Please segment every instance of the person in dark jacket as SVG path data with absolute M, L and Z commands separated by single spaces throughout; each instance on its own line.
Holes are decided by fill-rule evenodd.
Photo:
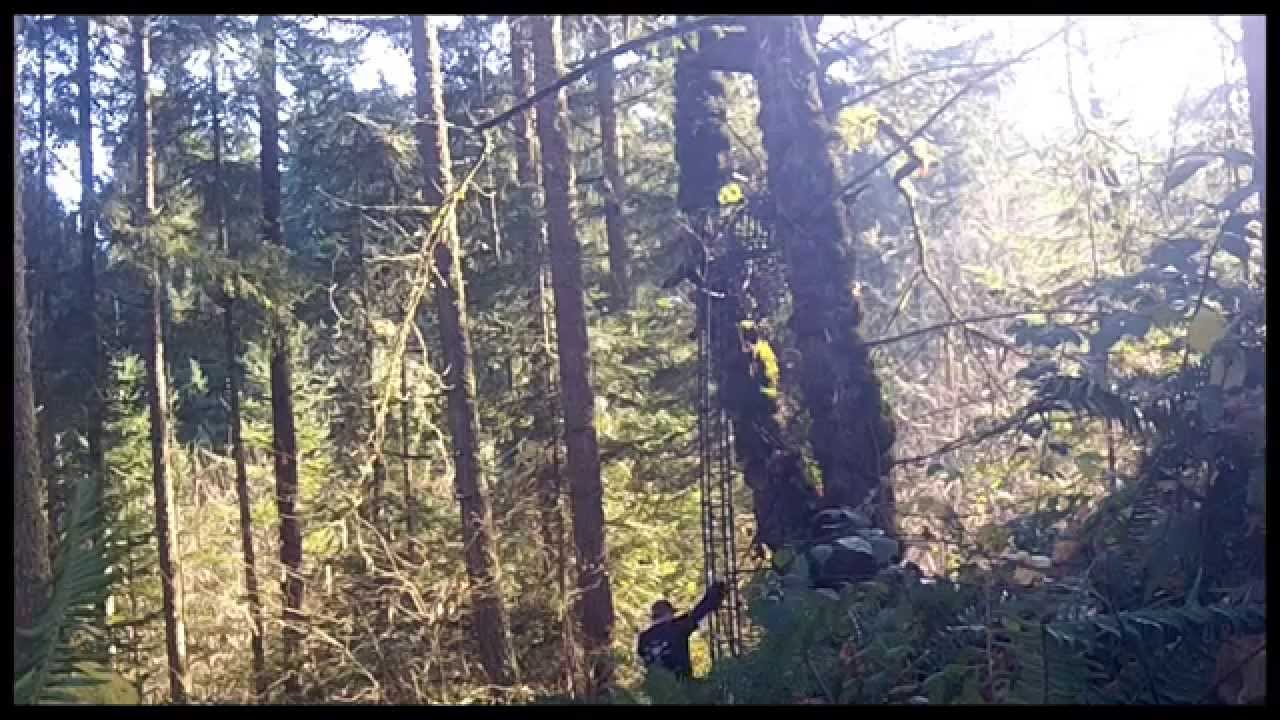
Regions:
M 648 668 L 658 664 L 679 677 L 687 678 L 692 675 L 689 646 L 689 638 L 706 616 L 718 609 L 724 598 L 725 585 L 722 580 L 712 584 L 690 613 L 677 615 L 671 603 L 666 598 L 655 602 L 651 611 L 652 624 L 639 635 L 636 652 Z

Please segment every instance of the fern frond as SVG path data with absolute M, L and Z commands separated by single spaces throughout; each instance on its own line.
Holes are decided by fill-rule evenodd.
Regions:
M 1041 380 L 1035 399 L 1028 409 L 1029 414 L 1039 412 L 1060 411 L 1103 418 L 1118 423 L 1127 431 L 1136 434 L 1142 434 L 1145 428 L 1142 416 L 1138 408 L 1130 399 L 1111 391 L 1104 386 L 1082 377 L 1059 375 L 1052 375 Z
M 1078 622 L 1051 623 L 1045 627 L 1046 635 L 1083 660 L 1087 655 L 1107 662 L 1089 662 L 1098 701 L 1108 703 L 1185 704 L 1202 702 L 1212 677 L 1217 649 L 1226 633 L 1257 633 L 1265 629 L 1265 608 L 1261 606 L 1202 606 L 1192 598 L 1186 605 L 1176 607 L 1152 608 L 1094 616 Z M 1078 676 L 1079 665 L 1074 665 L 1064 653 L 1058 662 L 1067 659 L 1065 669 L 1076 669 L 1066 677 Z M 1027 680 L 1026 688 L 1039 689 L 1033 680 Z M 1051 668 L 1051 677 L 1060 674 Z
M 1078 704 L 1088 702 L 1090 695 L 1091 666 L 1083 652 L 1067 638 L 1050 633 L 1047 625 L 1030 623 L 1014 629 L 1009 627 L 1010 646 L 1017 665 L 1013 674 L 1008 701 L 1021 704 Z
M 97 505 L 96 482 L 87 477 L 76 484 L 75 496 L 69 509 L 68 527 L 62 539 L 54 565 L 51 597 L 31 628 L 16 628 L 14 696 L 14 704 L 37 704 L 74 701 L 72 690 L 102 683 L 88 673 L 89 666 L 102 661 L 83 650 L 77 641 L 96 634 L 97 613 L 95 608 L 106 601 L 113 580 L 105 542 L 101 542 L 104 521 Z

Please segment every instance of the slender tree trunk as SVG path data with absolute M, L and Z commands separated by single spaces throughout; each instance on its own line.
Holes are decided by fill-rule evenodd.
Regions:
M 274 464 L 278 511 L 280 519 L 280 559 L 286 574 L 283 584 L 284 657 L 286 671 L 285 690 L 291 696 L 296 696 L 301 690 L 295 656 L 302 637 L 304 582 L 302 575 L 303 554 L 298 489 L 297 447 L 288 338 L 290 323 L 287 309 L 281 309 L 273 320 L 272 351 L 270 370 Z M 276 32 L 273 15 L 259 15 L 257 25 L 260 45 L 259 68 L 259 94 L 263 220 L 266 242 L 285 247 L 281 223 L 281 178 L 279 166 L 279 98 L 276 85 Z
M 563 480 L 558 420 L 553 309 L 551 303 L 546 223 L 543 213 L 542 174 L 535 126 L 537 109 L 532 107 L 512 118 L 516 142 L 517 177 L 523 191 L 521 201 L 527 265 L 535 270 L 530 295 L 535 328 L 541 344 L 534 351 L 533 392 L 540 401 L 536 407 L 535 432 L 547 443 L 536 478 L 540 510 L 540 527 L 543 543 L 544 572 L 558 590 L 562 664 L 564 688 L 571 698 L 575 695 L 575 659 L 577 655 L 573 615 L 567 592 L 568 558 L 562 488 Z M 534 90 L 529 16 L 521 16 L 518 22 L 509 22 L 513 87 L 517 97 L 530 97 Z
M 456 490 L 461 508 L 466 563 L 474 609 L 472 625 L 480 647 L 482 661 L 491 683 L 506 686 L 516 681 L 517 670 L 507 617 L 502 599 L 500 573 L 488 494 L 488 479 L 478 448 L 479 427 L 474 369 L 456 220 L 451 214 L 444 223 L 435 247 L 436 284 L 434 291 L 446 364 L 447 412 L 453 442 Z M 440 53 L 435 30 L 426 15 L 414 15 L 411 20 L 415 80 L 418 142 L 424 165 L 424 196 L 427 203 L 443 207 L 453 188 L 444 105 Z
M 33 270 L 37 269 L 41 252 L 49 247 L 48 219 L 49 215 L 48 124 L 48 79 L 47 72 L 48 30 L 46 17 L 42 15 L 36 15 L 33 20 L 38 34 L 36 87 L 38 135 L 38 213 L 36 219 L 36 246 L 29 259 L 33 261 L 32 266 Z
M 1250 105 L 1250 112 L 1255 160 L 1254 181 L 1260 192 L 1260 201 L 1265 223 L 1266 197 L 1266 16 L 1246 16 L 1242 19 L 1243 29 L 1243 50 Z M 1265 268 L 1266 247 L 1264 223 L 1262 249 L 1262 263 Z
M 881 492 L 874 506 L 878 522 L 886 532 L 893 533 L 892 491 L 887 480 L 894 431 L 882 410 L 882 393 L 865 344 L 857 331 L 862 311 L 851 291 L 853 264 L 849 251 L 851 239 L 837 191 L 838 186 L 831 145 L 834 135 L 826 119 L 819 94 L 817 60 L 802 16 L 755 17 L 750 23 L 758 46 L 756 74 L 761 104 L 759 120 L 768 161 L 767 182 L 775 207 L 775 231 L 785 255 L 793 298 L 791 325 L 802 360 L 802 386 L 811 420 L 810 441 L 823 477 L 825 501 L 834 504 L 858 506 L 875 490 Z
M 376 422 L 374 404 L 374 369 L 375 339 L 372 327 L 373 315 L 370 300 L 372 295 L 364 259 L 365 243 L 364 215 L 362 210 L 355 209 L 355 226 L 350 238 L 349 249 L 355 268 L 355 281 L 359 310 L 363 315 L 358 331 L 363 354 L 356 362 L 356 373 L 360 389 L 354 394 L 358 407 L 369 407 L 363 421 L 357 421 L 357 427 L 361 427 L 361 422 L 367 423 L 367 430 L 371 433 Z M 381 444 L 374 447 L 370 465 L 371 475 L 366 490 L 364 519 L 381 532 L 385 532 L 382 503 L 385 494 L 386 472 Z M 358 175 L 355 190 L 357 203 L 364 203 L 363 183 Z M 361 461 L 361 473 L 363 477 L 365 465 Z
M 617 116 L 615 104 L 615 69 L 611 59 L 595 70 L 595 99 L 600 120 L 602 156 L 606 186 L 604 195 L 607 243 L 614 298 L 622 310 L 630 306 L 632 292 L 629 265 L 629 249 L 626 239 L 626 227 L 623 214 L 626 190 L 620 164 L 620 144 L 617 128 Z M 596 30 L 597 42 L 601 52 L 609 50 L 613 41 L 607 19 L 601 18 Z
M 79 130 L 79 152 L 81 183 L 80 219 L 81 223 L 80 263 L 82 300 L 80 305 L 84 314 L 84 352 L 85 374 L 88 380 L 87 411 L 87 436 L 90 472 L 97 482 L 100 507 L 105 494 L 107 481 L 103 435 L 105 399 L 104 376 L 97 318 L 97 276 L 95 263 L 97 252 L 97 198 L 94 186 L 94 171 L 92 133 L 92 71 L 90 18 L 79 14 L 76 18 L 77 36 L 77 66 Z
M 150 424 L 155 502 L 155 522 L 162 590 L 171 701 L 180 704 L 187 702 L 186 638 L 180 609 L 183 605 L 181 576 L 176 551 L 177 518 L 169 471 L 169 390 L 167 385 L 164 334 L 165 287 L 158 244 L 152 244 L 151 226 L 155 205 L 155 161 L 152 143 L 151 103 L 148 78 L 150 59 L 148 16 L 134 16 L 133 21 L 135 52 L 134 63 L 138 118 L 139 222 L 144 242 L 153 255 L 150 262 L 149 344 L 146 367 L 149 390 Z
M 590 357 L 585 310 L 580 247 L 573 220 L 573 173 L 568 136 L 567 102 L 561 90 L 537 103 L 537 122 L 542 158 L 560 366 L 559 375 L 567 452 L 567 469 L 571 485 L 571 502 L 584 647 L 588 656 L 588 684 L 590 693 L 604 693 L 612 683 L 613 662 L 610 653 L 614 616 L 605 543 L 603 492 L 594 413 L 594 396 L 590 381 Z M 536 81 L 541 86 L 551 85 L 563 72 L 560 44 L 560 19 L 554 16 L 536 16 L 532 28 Z
M 30 331 L 34 353 L 46 354 L 48 347 L 41 341 L 45 336 L 43 329 L 48 321 L 47 287 L 53 255 L 50 251 L 52 245 L 48 225 L 49 214 L 47 72 L 48 34 L 47 21 L 43 15 L 36 15 L 34 21 L 38 30 L 38 48 L 36 90 L 38 109 L 38 184 L 39 192 L 35 234 L 27 258 L 32 277 L 27 285 Z M 48 543 L 52 559 L 56 552 L 64 504 L 62 489 L 53 473 L 48 473 L 52 466 L 52 436 L 47 419 L 37 419 L 37 434 L 41 466 L 47 473 Z M 47 402 L 49 389 L 47 380 L 49 372 L 32 372 L 35 403 Z
M 536 477 L 544 548 L 544 569 L 551 577 L 558 566 L 557 551 L 564 528 L 560 499 L 560 474 L 557 461 L 558 451 L 554 413 L 555 373 L 552 346 L 552 325 L 546 248 L 547 230 L 542 213 L 541 176 L 534 124 L 536 109 L 531 109 L 512 118 L 515 141 L 517 178 L 522 189 L 521 206 L 522 233 L 526 238 L 523 256 L 531 270 L 530 304 L 535 332 L 540 333 L 540 345 L 534 352 L 533 385 L 532 392 L 544 402 L 538 405 L 534 429 L 549 446 Z M 513 87 L 517 97 L 529 97 L 535 90 L 532 76 L 528 17 L 509 20 Z
M 23 184 L 20 146 L 21 104 L 15 96 L 14 111 L 14 223 L 13 246 L 14 272 L 14 476 L 14 627 L 30 628 L 43 605 L 50 576 L 50 564 L 47 523 L 43 507 L 39 451 L 37 441 L 31 366 L 31 352 L 26 294 L 26 265 L 24 240 L 22 193 Z M 14 15 L 14 83 L 18 82 L 17 46 L 21 43 L 21 16 Z
M 233 286 L 224 303 L 224 346 L 232 453 L 235 469 L 245 587 L 252 628 L 251 646 L 254 687 L 259 700 L 264 699 L 268 688 L 265 661 L 265 626 L 257 574 L 251 506 L 251 497 L 242 431 L 241 389 L 242 385 L 238 329 L 235 320 L 237 293 Z M 216 15 L 211 17 L 207 28 L 210 57 L 210 96 L 214 167 L 213 209 L 222 252 L 231 260 L 238 254 L 230 241 L 227 229 L 223 180 L 223 155 L 222 107 L 218 79 L 220 64 Z

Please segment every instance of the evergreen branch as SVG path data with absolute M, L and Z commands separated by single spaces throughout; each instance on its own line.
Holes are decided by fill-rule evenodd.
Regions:
M 68 698 L 67 690 L 101 684 L 101 680 L 86 673 L 82 665 L 97 661 L 72 643 L 81 632 L 95 633 L 97 613 L 92 610 L 106 601 L 115 576 L 109 572 L 108 545 L 94 538 L 102 538 L 104 521 L 96 504 L 97 482 L 91 473 L 77 481 L 66 533 L 62 538 L 55 564 L 50 598 L 31 628 L 15 628 L 15 661 L 14 704 L 40 704 Z

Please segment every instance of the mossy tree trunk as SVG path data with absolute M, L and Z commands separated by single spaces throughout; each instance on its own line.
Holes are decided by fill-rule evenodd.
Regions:
M 857 507 L 874 491 L 881 491 L 873 508 L 879 525 L 892 534 L 894 527 L 892 492 L 887 482 L 894 431 L 884 411 L 881 389 L 867 347 L 857 331 L 862 311 L 851 290 L 853 264 L 849 249 L 852 240 L 839 196 L 833 152 L 834 135 L 824 113 L 819 93 L 818 63 L 802 16 L 759 17 L 751 20 L 757 51 L 756 75 L 761 105 L 759 120 L 767 157 L 767 182 L 774 205 L 776 240 L 783 246 L 793 301 L 790 323 L 801 358 L 801 385 L 810 419 L 810 442 L 823 479 L 824 502 Z

